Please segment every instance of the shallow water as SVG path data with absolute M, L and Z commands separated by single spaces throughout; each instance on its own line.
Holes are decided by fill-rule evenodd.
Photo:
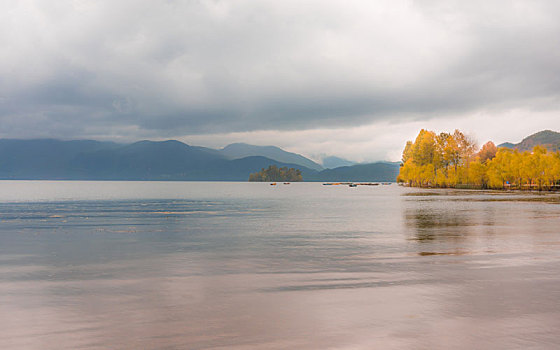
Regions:
M 560 345 L 560 196 L 519 193 L 411 189 L 395 186 L 323 186 L 317 182 L 272 186 L 261 183 L 145 182 L 64 182 L 0 181 L 0 349 L 217 349 L 306 349 L 558 349 Z

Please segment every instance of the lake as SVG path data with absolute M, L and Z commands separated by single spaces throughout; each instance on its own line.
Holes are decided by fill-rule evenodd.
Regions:
M 397 186 L 323 186 L 318 182 L 271 186 L 265 183 L 185 182 L 158 182 L 0 181 L 0 349 L 431 349 L 560 349 L 560 195 L 552 194 L 410 189 Z

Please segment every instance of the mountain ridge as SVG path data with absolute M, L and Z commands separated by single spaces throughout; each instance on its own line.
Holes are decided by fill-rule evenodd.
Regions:
M 250 173 L 256 172 L 271 165 L 283 167 L 297 168 L 301 170 L 305 181 L 395 181 L 399 169 L 396 163 L 392 165 L 392 172 L 387 170 L 385 163 L 373 163 L 364 168 L 359 165 L 318 171 L 293 163 L 282 162 L 259 155 L 234 159 L 230 159 L 215 149 L 189 145 L 176 140 L 158 141 L 144 140 L 129 144 L 122 144 L 89 140 L 80 140 L 66 141 L 51 139 L 19 140 L 15 139 L 0 139 L 0 179 L 51 180 L 151 180 L 174 181 L 247 181 Z
M 544 147 L 552 151 L 556 151 L 560 150 L 560 133 L 550 130 L 543 130 L 526 137 L 520 142 L 516 144 L 509 142 L 502 143 L 497 147 L 502 147 L 514 149 L 517 149 L 521 151 L 531 151 L 535 146 L 539 145 Z
M 299 154 L 285 151 L 276 146 L 258 146 L 245 143 L 232 143 L 219 150 L 218 151 L 225 156 L 231 159 L 238 159 L 250 156 L 262 156 L 279 161 L 280 162 L 298 164 L 305 167 L 319 171 L 323 170 L 323 167 L 317 163 Z

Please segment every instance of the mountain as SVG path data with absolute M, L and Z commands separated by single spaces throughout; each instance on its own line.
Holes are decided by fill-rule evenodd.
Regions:
M 514 149 L 516 146 L 517 145 L 510 142 L 506 142 L 504 143 L 503 143 L 497 146 L 497 147 L 501 148 L 505 148 Z
M 235 159 L 228 158 L 220 151 L 203 147 L 191 146 L 175 140 L 157 142 L 151 141 L 142 141 L 130 144 L 123 144 L 87 140 L 65 141 L 48 139 L 34 140 L 18 140 L 0 139 L 0 179 L 69 180 L 169 180 L 186 181 L 190 180 L 207 181 L 247 181 L 250 174 L 272 165 L 301 169 L 304 181 L 395 181 L 399 168 L 398 163 L 382 163 L 362 164 L 318 171 L 296 163 L 284 162 L 262 156 L 251 156 Z
M 310 174 L 306 177 L 304 174 L 304 181 L 368 181 L 391 182 L 395 181 L 400 169 L 400 163 L 398 162 L 393 163 L 389 162 L 375 162 L 377 163 L 362 164 L 340 167 L 332 169 L 326 169 L 314 175 Z
M 215 165 L 227 162 L 226 158 L 209 149 L 190 146 L 178 141 L 171 140 L 162 142 L 142 141 L 112 149 L 105 149 L 93 152 L 81 153 L 69 163 L 70 167 L 80 178 L 105 179 L 133 179 L 137 180 L 148 179 L 180 179 L 203 178 L 206 174 L 206 169 Z
M 7 179 L 57 179 L 65 176 L 70 170 L 68 167 L 69 162 L 78 156 L 79 154 L 113 149 L 123 146 L 119 144 L 111 142 L 103 142 L 88 140 L 64 141 L 49 139 L 19 140 L 17 139 L 0 139 L 0 178 Z
M 329 156 L 324 158 L 323 157 L 322 163 L 323 167 L 327 169 L 331 169 L 344 166 L 351 166 L 357 163 L 345 159 L 334 156 Z
M 0 179 L 75 180 L 201 180 L 246 181 L 250 173 L 258 171 L 271 165 L 282 167 L 299 168 L 303 174 L 315 174 L 315 171 L 296 164 L 279 162 L 265 157 L 254 156 L 231 160 L 216 150 L 188 145 L 178 141 L 142 141 L 131 144 L 122 144 L 84 140 L 74 141 L 46 140 L 22 140 L 0 139 Z
M 549 130 L 544 130 L 529 136 L 523 139 L 520 143 L 516 144 L 510 143 L 509 142 L 498 145 L 498 147 L 504 147 L 508 148 L 517 149 L 521 151 L 528 151 L 532 150 L 535 146 L 539 145 L 543 146 L 552 151 L 556 151 L 560 150 L 560 133 Z
M 319 171 L 323 170 L 322 166 L 303 156 L 295 153 L 288 152 L 274 146 L 258 146 L 241 143 L 235 143 L 227 146 L 220 150 L 221 154 L 230 159 L 237 159 L 252 156 L 261 156 L 281 162 L 291 164 L 296 164 L 311 169 Z

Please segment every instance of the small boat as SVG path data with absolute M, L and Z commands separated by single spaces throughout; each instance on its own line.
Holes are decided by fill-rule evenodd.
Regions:
M 349 187 L 356 187 L 359 185 L 355 184 L 351 183 L 353 184 L 349 184 Z
M 387 182 L 386 183 L 382 183 L 382 185 L 390 185 L 393 183 Z
M 276 184 L 278 183 L 274 182 L 269 184 L 272 186 L 278 185 Z
M 291 182 L 285 182 L 282 184 L 287 185 L 291 184 L 289 183 Z

